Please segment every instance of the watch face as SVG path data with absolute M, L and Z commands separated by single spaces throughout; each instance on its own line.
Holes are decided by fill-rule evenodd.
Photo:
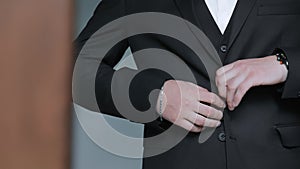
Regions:
M 286 55 L 282 49 L 278 48 L 276 48 L 272 54 L 277 56 L 277 61 L 281 62 L 280 63 L 280 64 L 284 64 L 287 68 L 288 70 L 288 60 Z

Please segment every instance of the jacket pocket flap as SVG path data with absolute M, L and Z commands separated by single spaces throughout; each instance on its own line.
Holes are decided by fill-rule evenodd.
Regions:
M 300 7 L 299 3 L 295 3 L 297 4 L 292 4 L 274 5 L 262 5 L 260 6 L 258 11 L 258 15 L 296 15 L 300 14 Z
M 283 146 L 287 148 L 291 148 L 300 147 L 300 125 L 285 126 L 281 126 L 281 125 L 279 126 L 275 126 L 275 128 L 279 134 L 280 136 L 281 141 Z

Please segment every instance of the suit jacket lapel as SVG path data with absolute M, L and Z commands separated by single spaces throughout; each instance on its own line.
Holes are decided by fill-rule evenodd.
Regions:
M 231 19 L 228 25 L 228 29 L 224 32 L 224 36 L 228 37 L 229 36 L 228 48 L 230 48 L 234 42 L 242 28 L 249 15 L 253 8 L 255 3 L 258 0 L 238 0 L 237 4 Z M 192 5 L 195 5 L 193 0 L 174 0 L 175 3 L 179 11 L 183 18 L 189 21 L 197 26 L 202 29 L 204 27 L 197 20 L 196 14 L 195 11 L 190 11 L 194 9 Z
M 183 18 L 196 25 L 199 26 L 197 22 L 197 19 L 196 19 L 194 11 L 191 12 L 191 11 L 193 8 L 193 0 L 174 0 L 175 4 L 177 7 L 180 13 L 180 14 L 182 17 Z
M 258 0 L 238 0 L 236 7 L 229 24 L 228 26 L 230 29 L 229 42 L 228 47 L 230 48 L 234 42 L 241 30 L 244 24 L 253 8 L 255 3 Z M 227 29 L 225 33 L 226 35 L 227 31 Z
M 197 17 L 197 15 L 199 11 L 197 12 L 195 7 L 199 7 L 197 3 L 198 0 L 174 0 L 175 3 L 179 11 L 182 18 L 190 22 L 200 29 L 202 30 L 202 31 L 211 42 L 213 46 L 216 46 L 216 44 L 212 42 L 216 42 L 216 36 L 213 36 L 219 33 L 220 35 L 221 33 L 216 29 L 218 29 L 216 25 L 215 24 L 215 28 L 216 30 L 211 29 L 208 25 L 204 25 L 203 23 L 199 21 L 199 17 Z M 209 47 L 210 49 L 210 45 L 207 45 L 203 44 L 202 37 L 197 37 L 200 35 L 196 35 L 195 32 L 190 29 L 192 34 L 198 39 L 199 44 L 208 50 Z M 209 25 L 213 27 L 214 25 L 213 21 L 210 21 L 208 17 L 207 21 L 208 20 Z M 214 55 L 218 55 L 216 50 L 216 53 L 215 51 Z M 204 7 L 202 6 L 201 6 L 199 10 L 202 10 L 200 9 Z M 211 19 L 213 20 L 212 16 Z

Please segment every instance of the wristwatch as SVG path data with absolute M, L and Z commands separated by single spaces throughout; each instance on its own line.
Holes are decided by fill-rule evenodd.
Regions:
M 279 48 L 276 48 L 273 52 L 273 53 L 271 54 L 276 55 L 277 59 L 278 62 L 279 60 L 280 64 L 284 64 L 286 66 L 287 70 L 289 69 L 289 65 L 287 57 L 283 50 Z

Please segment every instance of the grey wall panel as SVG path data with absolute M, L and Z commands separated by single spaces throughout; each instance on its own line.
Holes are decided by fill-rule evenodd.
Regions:
M 142 163 L 142 159 L 132 159 L 118 156 L 106 151 L 92 141 L 85 132 L 79 122 L 77 118 L 75 113 L 73 111 L 72 145 L 72 169 L 136 169 L 141 169 Z M 92 15 L 95 8 L 100 1 L 101 0 L 76 0 L 76 18 L 75 37 L 77 37 L 80 32 L 86 24 L 88 20 Z M 143 125 L 134 124 L 125 120 L 112 117 L 108 116 L 105 116 L 107 120 L 112 127 L 124 134 L 128 136 L 137 137 L 142 137 L 143 133 Z M 127 54 L 125 56 L 130 56 L 127 50 Z M 98 118 L 96 114 L 94 118 Z

